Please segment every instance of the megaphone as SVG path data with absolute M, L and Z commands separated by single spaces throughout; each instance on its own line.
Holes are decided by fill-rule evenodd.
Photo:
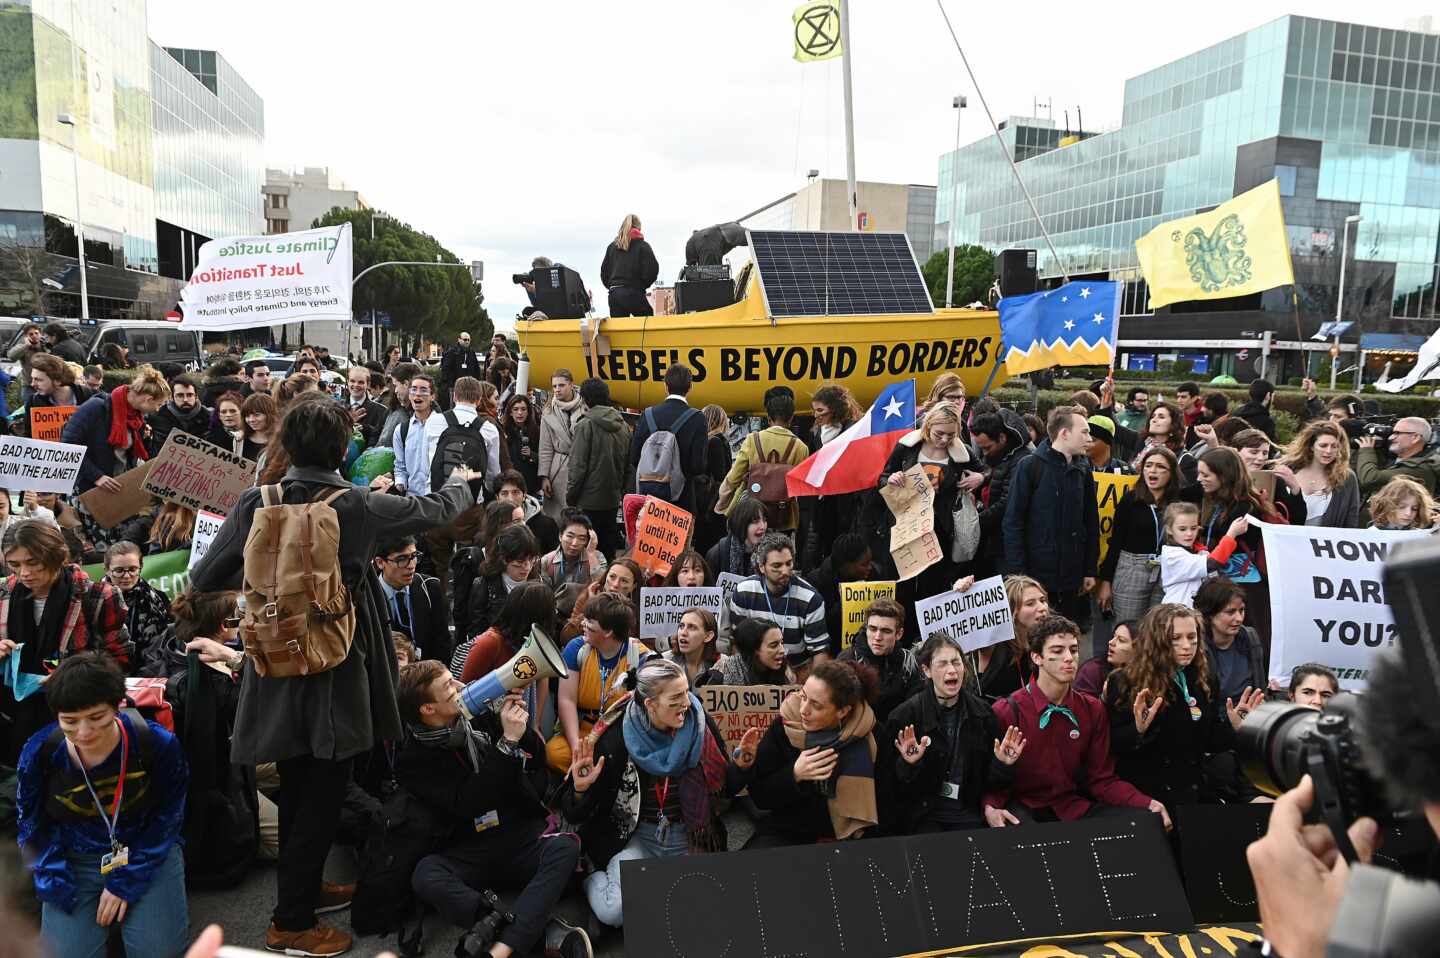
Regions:
M 481 713 L 494 701 L 513 691 L 518 691 L 537 681 L 554 677 L 567 678 L 568 672 L 560 653 L 550 638 L 537 626 L 533 626 L 523 646 L 509 661 L 493 670 L 488 674 L 467 684 L 461 694 L 461 704 L 468 717 L 473 717 Z

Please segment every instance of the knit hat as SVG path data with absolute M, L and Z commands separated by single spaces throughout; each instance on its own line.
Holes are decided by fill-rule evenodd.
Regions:
M 1099 439 L 1109 446 L 1113 446 L 1114 442 L 1115 424 L 1111 418 L 1100 415 L 1090 416 L 1088 420 L 1092 437 Z

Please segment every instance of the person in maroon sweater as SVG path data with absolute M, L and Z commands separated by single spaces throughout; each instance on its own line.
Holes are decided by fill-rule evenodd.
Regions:
M 991 706 L 1002 727 L 1018 727 L 1025 743 L 1009 787 L 994 787 L 983 797 L 983 815 L 991 828 L 1040 821 L 1072 820 L 1111 814 L 1123 809 L 1146 809 L 1161 816 L 1166 830 L 1172 826 L 1165 806 L 1117 778 L 1110 752 L 1108 716 L 1100 700 L 1072 688 L 1079 666 L 1079 626 L 1059 615 L 1049 615 L 1037 622 L 1028 635 L 1031 658 L 1038 673 L 1020 689 Z

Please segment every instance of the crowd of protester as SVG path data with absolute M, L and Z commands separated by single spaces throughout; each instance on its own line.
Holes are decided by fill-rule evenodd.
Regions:
M 1269 695 L 1320 708 L 1340 687 L 1335 674 L 1313 663 L 1296 670 L 1287 689 L 1269 685 L 1269 581 L 1256 519 L 1294 524 L 1415 530 L 1439 522 L 1429 422 L 1401 418 L 1384 444 L 1345 429 L 1359 401 L 1309 399 L 1310 419 L 1287 446 L 1277 445 L 1271 384 L 1257 380 L 1240 408 L 1186 383 L 1171 402 L 1135 386 L 1118 409 L 1108 382 L 1077 393 L 1042 419 L 967 396 L 958 376 L 941 375 L 880 472 L 852 494 L 792 499 L 775 478 L 845 433 L 864 413 L 844 386 L 825 385 L 802 411 L 788 386 L 764 392 L 765 427 L 736 435 L 726 409 L 690 405 L 691 370 L 669 366 L 663 403 L 625 415 L 603 381 L 556 370 L 545 391 L 519 392 L 502 337 L 481 365 L 464 334 L 436 371 L 401 359 L 349 368 L 337 395 L 325 388 L 312 350 L 282 379 L 262 360 L 221 359 L 202 376 L 140 367 L 124 385 L 88 387 L 61 351 L 28 350 L 26 407 L 77 405 L 61 436 L 87 448 L 76 492 L 112 488 L 178 429 L 255 460 L 257 476 L 173 603 L 145 578 L 145 563 L 191 544 L 195 512 L 169 502 L 107 529 L 76 498 L 8 489 L 0 498 L 6 578 L 0 586 L 0 764 L 18 767 L 18 837 L 33 875 L 43 934 L 58 955 L 98 954 L 113 933 L 131 955 L 180 955 L 188 940 L 186 883 L 237 881 L 258 854 L 276 858 L 276 904 L 264 947 L 292 955 L 340 955 L 353 936 L 317 916 L 348 907 L 371 881 L 390 906 L 410 896 L 466 932 L 473 954 L 591 955 L 592 941 L 622 924 L 621 861 L 735 850 L 721 812 L 734 807 L 755 820 L 746 849 L 1150 812 L 1168 829 L 1177 804 L 1264 801 L 1235 760 L 1235 729 Z M 264 675 L 241 631 L 252 563 L 246 535 L 262 506 L 323 501 L 334 509 L 339 576 L 351 606 L 343 660 L 311 675 Z M 841 613 L 842 584 L 895 579 L 884 489 L 918 466 L 931 481 L 941 560 L 865 607 L 852 633 Z M 918 625 L 915 602 L 1003 574 L 1015 636 L 974 654 Z M 650 575 L 632 553 L 626 498 L 659 496 L 694 514 L 693 537 L 666 576 Z M 693 690 L 709 684 L 794 686 L 773 722 L 730 749 Z M 690 608 L 672 637 L 641 641 L 638 604 L 645 587 L 716 585 L 722 572 L 741 576 L 720 616 Z M 508 662 L 536 632 L 555 642 L 568 674 L 508 693 L 473 717 L 460 692 Z M 366 840 L 399 797 L 429 832 L 405 874 L 367 870 Z M 1119 502 L 1102 562 L 1095 475 L 1136 475 Z M 325 860 L 337 841 L 360 847 L 360 886 L 325 881 Z M 343 473 L 361 452 L 392 449 L 394 466 L 358 483 Z M 585 895 L 588 924 L 563 922 L 554 906 L 573 885 Z M 508 913 L 491 889 L 519 890 Z M 99 579 L 79 566 L 103 561 Z

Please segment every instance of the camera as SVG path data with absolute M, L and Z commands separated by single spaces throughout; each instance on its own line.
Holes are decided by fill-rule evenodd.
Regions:
M 512 274 L 512 283 L 517 284 L 523 284 L 532 282 L 532 278 L 531 273 Z
M 455 958 L 480 958 L 488 953 L 489 948 L 497 941 L 500 933 L 504 926 L 514 922 L 514 915 L 502 909 L 500 900 L 493 890 L 485 889 L 481 891 L 484 904 L 490 910 L 471 927 L 457 942 L 454 952 Z
M 1381 416 L 1377 415 L 1368 415 L 1341 420 L 1339 424 L 1344 430 L 1352 442 L 1364 436 L 1369 436 L 1381 441 L 1388 440 L 1399 418 L 1392 415 Z

